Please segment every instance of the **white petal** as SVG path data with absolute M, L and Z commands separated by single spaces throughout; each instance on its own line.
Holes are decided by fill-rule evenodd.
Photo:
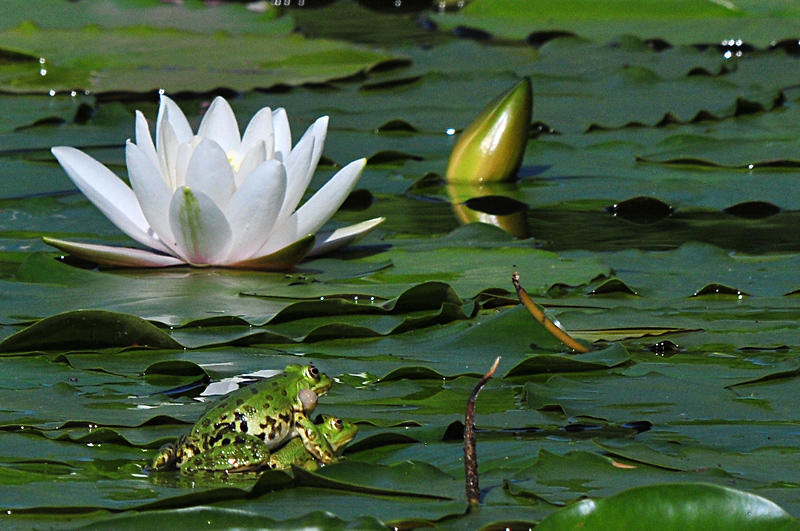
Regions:
M 253 270 L 270 271 L 283 271 L 291 269 L 304 258 L 313 247 L 315 242 L 315 236 L 309 235 L 267 256 L 258 256 L 248 260 L 224 264 L 228 267 Z
M 226 154 L 222 147 L 212 139 L 204 138 L 194 151 L 188 164 L 186 172 L 185 185 L 195 192 L 201 192 L 214 200 L 220 209 L 224 209 L 236 190 L 234 173 Z
M 179 142 L 181 143 L 189 141 L 193 135 L 191 127 L 183 112 L 177 104 L 163 93 L 160 97 L 160 104 L 156 122 L 157 126 L 156 134 L 157 140 L 159 135 L 162 120 L 166 120 L 171 126 Z
M 167 183 L 173 190 L 177 188 L 176 181 L 176 165 L 180 143 L 176 134 L 172 126 L 165 115 L 157 129 L 157 147 L 160 163 L 161 171 Z
M 282 162 L 285 161 L 292 149 L 292 142 L 291 131 L 287 115 L 285 109 L 279 108 L 273 112 L 274 146 L 274 157 Z
M 198 130 L 198 135 L 216 141 L 226 153 L 232 150 L 238 150 L 240 146 L 241 141 L 239 129 L 237 121 L 233 111 L 227 101 L 223 98 L 218 96 L 213 101 L 202 120 Z
M 136 143 L 156 168 L 160 168 L 160 162 L 150 132 L 148 122 L 142 113 L 137 110 L 136 112 L 135 125 L 135 139 Z
M 267 254 L 287 245 L 306 235 L 315 233 L 337 211 L 359 179 L 366 163 L 366 159 L 359 159 L 352 162 L 343 168 L 335 175 L 282 225 L 278 227 L 273 235 L 259 254 Z
M 253 170 L 263 162 L 268 159 L 266 146 L 264 141 L 259 141 L 252 146 L 244 155 L 238 170 L 235 175 L 236 185 L 238 188 L 245 181 Z
M 174 189 L 175 189 L 186 184 L 186 175 L 189 162 L 195 150 L 193 143 L 184 143 L 179 145 L 175 166 L 175 176 Z
M 109 246 L 85 243 L 72 242 L 53 238 L 44 237 L 43 241 L 48 244 L 79 258 L 105 265 L 135 267 L 166 267 L 184 264 L 185 262 L 177 258 L 139 249 Z
M 387 218 L 379 217 L 356 224 L 344 227 L 331 231 L 326 231 L 317 233 L 317 240 L 313 249 L 309 252 L 308 257 L 314 256 L 326 253 L 350 244 L 364 237 L 385 220 Z
M 289 156 L 287 164 L 287 174 L 290 178 L 286 196 L 281 214 L 279 218 L 279 222 L 287 218 L 297 207 L 312 179 L 321 156 L 327 131 L 328 117 L 323 116 L 310 126 L 301 140 Z M 313 147 L 309 159 L 305 161 L 306 152 L 298 149 L 307 137 L 313 137 Z M 293 156 L 299 151 L 297 159 Z
M 232 197 L 225 211 L 226 216 L 229 221 L 233 235 L 233 245 L 227 262 L 237 262 L 251 258 L 263 245 L 271 233 L 282 202 L 286 187 L 286 173 L 282 164 L 274 160 L 268 160 L 259 165 Z
M 149 247 L 158 247 L 158 241 L 148 234 L 149 225 L 144 216 L 134 193 L 116 174 L 86 154 L 72 147 L 54 147 L 51 151 L 68 175 L 85 196 L 114 224 L 133 239 Z
M 356 185 L 366 164 L 366 159 L 362 158 L 352 162 L 343 168 L 336 174 L 302 206 L 295 213 L 299 220 L 298 229 L 300 235 L 314 233 L 332 217 Z
M 243 135 L 241 145 L 239 150 L 241 154 L 248 151 L 255 145 L 265 141 L 267 158 L 273 158 L 274 148 L 274 140 L 273 117 L 271 109 L 267 107 L 260 110 L 255 114 L 249 123 Z
M 172 231 L 179 246 L 189 262 L 195 265 L 210 265 L 219 263 L 229 252 L 232 242 L 230 226 L 225 216 L 212 199 L 199 191 L 193 191 L 186 187 L 180 187 L 175 193 L 170 204 L 170 218 Z
M 289 155 L 285 163 L 287 175 L 287 190 L 277 223 L 281 224 L 295 211 L 310 182 L 310 175 L 313 175 L 313 168 L 310 167 L 314 150 L 314 136 L 311 127 L 301 139 Z
M 311 168 L 311 175 L 307 178 L 310 180 L 318 164 L 322 154 L 326 137 L 329 120 L 329 116 L 323 116 L 315 121 L 312 125 L 310 129 L 313 129 L 313 134 L 315 139 L 314 144 L 314 150 L 312 155 Z
M 128 141 L 126 147 L 126 160 L 130 182 L 143 213 L 153 231 L 165 246 L 157 248 L 176 255 L 175 243 L 170 225 L 169 216 L 170 203 L 173 192 L 160 175 L 156 167 L 139 146 Z

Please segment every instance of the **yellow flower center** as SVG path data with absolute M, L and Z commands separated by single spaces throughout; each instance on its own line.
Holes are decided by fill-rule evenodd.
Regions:
M 242 158 L 238 151 L 234 150 L 227 151 L 227 156 L 230 164 L 234 172 L 238 172 L 240 168 L 242 162 Z

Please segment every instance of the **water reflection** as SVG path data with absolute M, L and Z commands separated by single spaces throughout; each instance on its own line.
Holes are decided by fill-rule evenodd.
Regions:
M 528 205 L 512 197 L 518 193 L 518 185 L 514 183 L 486 183 L 481 185 L 461 184 L 448 184 L 446 190 L 456 217 L 461 224 L 480 222 L 496 226 L 519 238 L 527 238 L 531 236 L 528 220 Z

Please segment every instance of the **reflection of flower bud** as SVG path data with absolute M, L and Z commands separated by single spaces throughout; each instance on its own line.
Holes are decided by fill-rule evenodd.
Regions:
M 514 191 L 516 184 L 493 183 L 482 185 L 459 184 L 446 186 L 456 216 L 460 223 L 465 224 L 479 222 L 499 227 L 517 238 L 527 238 L 531 236 L 528 220 L 528 205 L 510 197 Z
M 526 77 L 514 87 L 507 91 L 491 102 L 463 132 L 454 147 L 446 172 L 447 181 L 454 182 L 480 183 L 506 181 L 514 178 L 521 164 L 529 134 L 532 112 L 532 89 L 530 79 Z

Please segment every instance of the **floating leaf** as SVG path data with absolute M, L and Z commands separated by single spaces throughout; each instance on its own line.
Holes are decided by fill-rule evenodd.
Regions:
M 625 363 L 630 360 L 627 350 L 618 342 L 606 348 L 592 351 L 584 354 L 541 354 L 527 358 L 516 365 L 506 373 L 505 377 L 547 373 L 570 372 L 608 369 Z
M 697 483 L 671 484 L 635 488 L 604 500 L 583 500 L 546 518 L 537 527 L 542 531 L 568 529 L 603 530 L 621 529 L 630 530 L 643 530 L 655 527 L 665 530 L 695 528 L 714 530 L 740 529 L 745 530 L 787 530 L 800 528 L 798 522 L 774 503 L 762 497 L 727 487 Z
M 45 68 L 37 62 L 23 65 L 0 66 L 0 87 L 7 91 L 46 93 L 51 90 L 59 92 L 81 89 L 95 93 L 110 92 L 149 92 L 161 89 L 171 92 L 191 91 L 199 94 L 223 87 L 240 90 L 327 81 L 332 78 L 341 78 L 371 69 L 394 57 L 334 41 L 308 40 L 298 35 L 240 35 L 235 37 L 219 33 L 210 38 L 206 35 L 173 30 L 140 27 L 102 30 L 98 28 L 70 29 L 40 29 L 28 23 L 0 33 L 0 49 L 24 50 L 31 56 L 46 58 Z M 173 50 L 171 54 L 162 54 L 165 49 Z

